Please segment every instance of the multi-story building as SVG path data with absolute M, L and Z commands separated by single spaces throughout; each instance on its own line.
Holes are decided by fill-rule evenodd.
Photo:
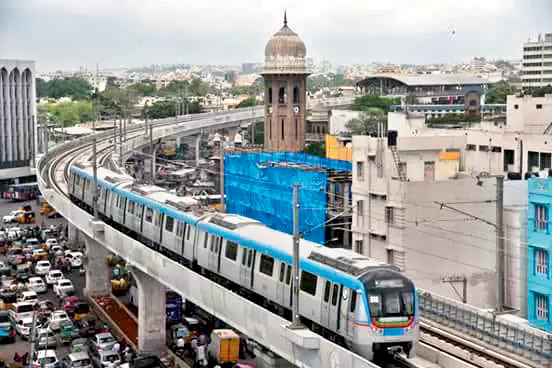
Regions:
M 543 87 L 548 85 L 552 85 L 552 33 L 548 33 L 543 36 L 539 35 L 537 41 L 530 41 L 523 44 L 522 81 L 522 87 Z
M 552 295 L 551 268 L 552 240 L 550 216 L 552 208 L 552 178 L 533 178 L 529 180 L 528 215 L 528 226 L 527 230 L 528 238 L 527 254 L 528 264 L 528 276 L 527 280 L 528 288 L 528 320 L 532 325 L 552 332 Z
M 0 60 L 0 183 L 4 185 L 18 182 L 19 178 L 31 176 L 31 167 L 33 163 L 37 138 L 35 132 L 36 111 L 35 82 L 35 66 L 33 61 L 11 60 Z

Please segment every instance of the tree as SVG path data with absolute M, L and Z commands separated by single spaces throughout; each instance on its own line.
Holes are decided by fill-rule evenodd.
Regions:
M 59 104 L 50 104 L 46 107 L 52 121 L 64 127 L 71 126 L 78 123 L 88 122 L 94 120 L 94 113 L 92 103 L 89 101 L 80 100 L 82 101 L 76 101 Z
M 490 86 L 486 92 L 485 97 L 485 104 L 506 104 L 506 99 L 508 95 L 512 95 L 516 93 L 516 88 L 505 81 L 501 81 Z
M 208 85 L 200 79 L 196 78 L 191 81 L 189 88 L 190 94 L 193 96 L 205 96 L 208 92 L 209 94 L 209 85 Z
M 134 94 L 138 96 L 146 96 L 150 97 L 155 95 L 157 91 L 157 88 L 154 82 L 146 79 L 136 83 L 129 86 L 128 89 L 134 91 Z
M 158 96 L 167 97 L 184 95 L 184 93 L 189 86 L 189 83 L 186 81 L 182 81 L 172 80 L 166 86 L 159 89 L 157 93 Z
M 368 111 L 374 108 L 377 108 L 387 113 L 387 112 L 391 111 L 391 106 L 401 104 L 400 98 L 390 98 L 377 96 L 367 95 L 365 96 L 357 97 L 354 101 L 352 106 L 352 110 L 361 111 Z
M 148 106 L 146 113 L 148 118 L 153 119 L 160 119 L 175 116 L 176 112 L 176 101 L 172 99 L 165 99 L 158 101 L 154 102 L 152 105 Z M 194 101 L 188 103 L 188 111 L 190 114 L 201 113 L 201 108 L 198 102 Z
M 304 153 L 317 156 L 324 157 L 326 156 L 324 143 L 318 142 L 313 142 L 306 146 L 304 150 L 303 151 Z
M 256 97 L 250 97 L 248 98 L 243 100 L 235 107 L 237 108 L 250 107 L 255 106 L 258 104 L 256 100 Z
M 73 99 L 86 99 L 91 96 L 92 88 L 90 84 L 85 80 L 81 78 L 59 78 L 48 81 L 45 81 L 41 79 L 37 79 L 36 84 L 38 97 L 45 97 L 57 99 L 64 97 L 69 97 Z
M 543 97 L 548 94 L 552 94 L 552 85 L 546 85 L 548 86 L 530 89 L 530 94 L 534 97 Z
M 101 115 L 110 119 L 113 114 L 121 116 L 130 111 L 136 102 L 138 97 L 136 89 L 130 88 L 108 87 L 103 92 L 94 94 L 94 98 L 100 115 Z
M 381 110 L 382 109 L 373 108 L 370 110 L 364 111 L 360 114 L 358 118 L 351 119 L 347 122 L 346 127 L 351 135 L 365 135 L 376 136 L 378 131 L 378 123 L 383 123 L 383 131 L 385 132 L 387 129 L 387 124 L 386 113 Z

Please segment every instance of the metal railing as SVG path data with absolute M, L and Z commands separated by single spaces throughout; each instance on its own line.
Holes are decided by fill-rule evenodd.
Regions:
M 486 343 L 494 347 L 516 355 L 538 364 L 549 364 L 552 360 L 552 335 L 528 326 L 521 325 L 501 319 L 499 315 L 478 308 L 474 306 L 436 295 L 418 289 L 418 295 L 420 314 L 421 318 L 432 322 L 436 322 L 443 328 L 447 328 Z

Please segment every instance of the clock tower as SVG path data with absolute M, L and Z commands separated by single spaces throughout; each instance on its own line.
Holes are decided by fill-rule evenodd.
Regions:
M 286 13 L 284 13 L 284 25 L 268 42 L 265 49 L 265 61 L 262 73 L 265 87 L 264 96 L 264 144 L 266 148 L 278 151 L 303 151 L 305 144 L 305 124 L 306 102 L 306 79 L 309 74 L 305 61 L 306 49 L 304 42 L 288 27 Z

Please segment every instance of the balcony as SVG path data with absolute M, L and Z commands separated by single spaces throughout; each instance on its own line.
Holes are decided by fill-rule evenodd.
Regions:
M 552 236 L 550 232 L 550 226 L 549 222 L 544 230 L 537 229 L 535 223 L 535 219 L 528 219 L 528 227 L 527 232 L 528 240 L 528 244 L 542 247 L 546 249 L 552 249 Z

